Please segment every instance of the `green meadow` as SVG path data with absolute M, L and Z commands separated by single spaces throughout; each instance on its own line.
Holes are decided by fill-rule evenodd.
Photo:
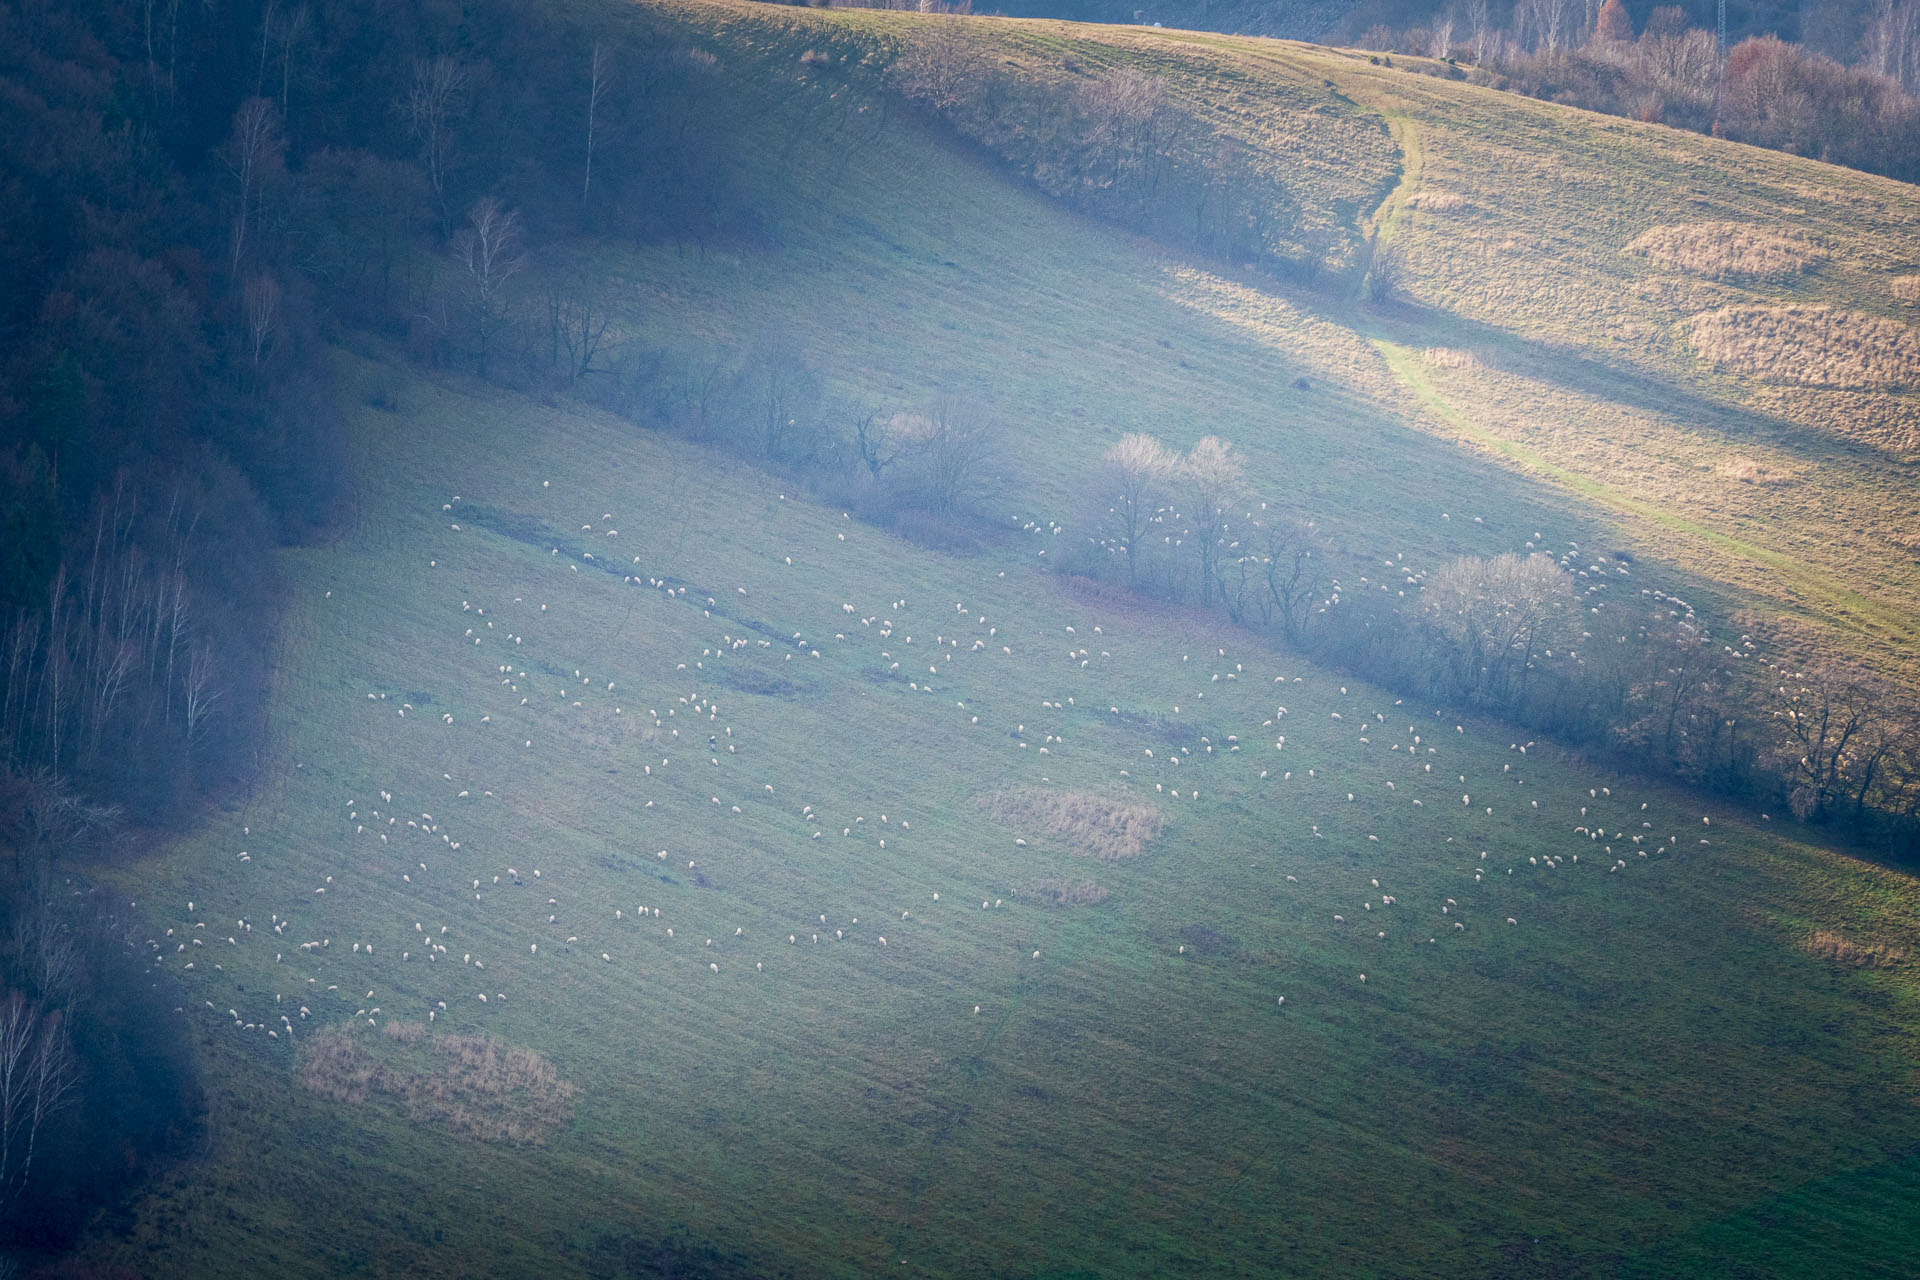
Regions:
M 1344 95 L 1339 140 L 1286 172 L 1363 246 L 1376 221 L 1407 256 L 1401 301 L 1364 308 L 1350 279 L 1297 290 L 1076 217 L 851 71 L 829 106 L 783 79 L 814 43 L 913 39 L 899 15 L 660 6 L 734 78 L 733 109 L 769 125 L 744 163 L 784 192 L 765 240 L 704 250 L 603 245 L 627 337 L 684 353 L 780 331 L 848 398 L 912 407 L 948 391 L 988 398 L 1006 425 L 980 545 L 961 555 L 915 546 L 730 456 L 585 409 L 408 371 L 377 346 L 338 354 L 354 445 L 354 522 L 331 546 L 279 553 L 288 587 L 268 749 L 250 797 L 112 873 L 145 920 L 157 985 L 196 1043 L 210 1095 L 204 1149 L 94 1231 L 92 1260 L 165 1275 L 1803 1275 L 1912 1273 L 1920 1171 L 1920 1007 L 1912 958 L 1920 898 L 1912 877 L 1815 846 L 1785 816 L 1738 812 L 1312 666 L 1208 615 L 1126 599 L 1059 575 L 1084 474 L 1121 433 L 1232 440 L 1256 496 L 1322 521 L 1354 591 L 1388 591 L 1462 553 L 1634 547 L 1640 559 L 1588 594 L 1603 609 L 1657 588 L 1750 611 L 1784 643 L 1841 644 L 1910 674 L 1914 568 L 1876 533 L 1887 484 L 1911 484 L 1904 450 L 1794 419 L 1839 396 L 1861 420 L 1898 390 L 1794 391 L 1706 367 L 1685 348 L 1666 278 L 1622 247 L 1650 225 L 1694 217 L 1644 199 L 1684 167 L 1716 218 L 1761 214 L 1748 150 L 1514 99 L 1304 46 L 1042 23 L 967 24 L 1007 59 L 1177 60 L 1197 94 L 1230 80 L 1280 172 L 1323 79 Z M 1910 188 L 1768 155 L 1822 225 L 1830 266 L 1764 293 L 1840 300 L 1915 247 L 1911 228 L 1870 238 L 1859 193 L 1911 215 Z M 1138 853 L 1046 814 L 1061 796 L 1153 817 Z M 479 1035 L 552 1068 L 505 1084 L 445 1066 Z M 1496 171 L 1496 150 L 1607 177 L 1553 193 Z M 1710 480 L 1716 460 L 1791 455 L 1779 486 Z M 856 147 L 796 125 L 864 106 Z M 1554 199 L 1619 200 L 1591 235 Z M 1443 215 L 1413 197 L 1459 192 Z

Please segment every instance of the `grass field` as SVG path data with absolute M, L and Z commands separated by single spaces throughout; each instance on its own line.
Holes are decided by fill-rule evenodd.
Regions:
M 1230 437 L 1261 494 L 1319 516 L 1350 558 L 1421 567 L 1540 542 L 1649 550 L 1619 584 L 1755 606 L 1910 672 L 1912 559 L 1885 553 L 1909 459 L 1757 404 L 1774 395 L 1695 362 L 1677 326 L 1738 293 L 1864 307 L 1861 281 L 1898 267 L 1913 232 L 1865 229 L 1912 204 L 1902 188 L 1816 166 L 1756 152 L 1490 95 L 1298 45 L 999 23 L 1016 58 L 1056 40 L 1213 66 L 1259 106 L 1329 79 L 1383 127 L 1339 136 L 1418 148 L 1387 205 L 1337 214 L 1407 253 L 1411 302 L 1369 311 L 1341 288 L 1294 293 L 1079 220 L 893 105 L 831 172 L 771 130 L 753 164 L 791 177 L 791 206 L 768 244 L 707 253 L 608 248 L 632 333 L 662 346 L 741 342 L 781 324 L 844 393 L 919 405 L 941 391 L 987 392 L 1011 427 L 991 513 L 1007 531 L 966 557 L 914 548 L 728 458 L 605 418 L 340 356 L 356 443 L 356 522 L 336 545 L 284 554 L 290 593 L 264 777 L 249 801 L 114 875 L 148 916 L 160 981 L 199 1045 L 211 1096 L 207 1150 L 94 1233 L 91 1257 L 153 1274 L 1605 1275 L 1911 1273 L 1920 1144 L 1916 962 L 1854 964 L 1857 952 L 1915 949 L 1920 887 L 1804 842 L 1789 824 L 1723 811 L 1312 668 L 1207 619 L 1089 597 L 1048 571 L 1081 469 L 1122 432 Z M 1745 217 L 1787 188 L 1820 217 L 1821 266 L 1753 289 L 1673 278 L 1625 247 L 1652 226 Z M 676 10 L 726 53 L 743 114 L 778 109 L 777 68 L 827 29 L 899 39 L 905 18 L 742 8 Z M 343 1102 L 300 1083 L 308 1040 L 343 1026 L 390 1082 Z M 438 1068 L 480 1037 L 537 1054 L 561 1084 L 541 1100 Z M 1494 184 L 1493 149 L 1567 181 Z M 1557 224 L 1564 263 L 1513 247 Z M 1683 167 L 1712 209 L 1663 191 Z
M 545 412 L 500 396 L 405 383 L 402 415 L 361 410 L 361 523 L 340 546 L 294 555 L 274 776 L 251 804 L 125 872 L 211 1072 L 211 1151 L 99 1235 L 97 1253 L 160 1273 L 630 1274 L 663 1250 L 693 1272 L 1179 1273 L 1685 1270 L 1738 1213 L 1799 1224 L 1838 1183 L 1891 1187 L 1886 1222 L 1914 1180 L 1916 995 L 1911 966 L 1855 967 L 1808 951 L 1816 928 L 1868 944 L 1911 938 L 1920 907 L 1912 882 L 1617 779 L 1254 649 L 1232 634 L 1077 600 L 1058 579 L 1023 568 L 1024 543 L 968 560 L 914 550 L 723 460 L 603 420 Z M 457 1137 L 389 1102 L 329 1103 L 295 1082 L 304 1040 L 329 1024 L 428 1020 L 431 1035 L 480 1032 L 540 1052 L 578 1093 L 569 1122 L 535 1147 Z M 1102 794 L 1155 809 L 1166 826 L 1137 856 L 1101 861 L 1048 834 L 1041 806 L 1030 830 L 989 818 L 1008 788 Z M 1108 891 L 1097 906 L 1055 906 L 1046 884 L 1064 878 Z
M 1289 191 L 1333 244 L 1326 261 L 1346 271 L 1312 289 L 1218 278 L 1219 266 L 1167 262 L 1186 307 L 1231 329 L 1261 313 L 1261 345 L 1334 376 L 1348 403 L 1300 407 L 1336 433 L 1384 420 L 1456 440 L 1497 439 L 1539 457 L 1554 503 L 1595 516 L 1610 536 L 1692 577 L 1693 594 L 1748 617 L 1788 662 L 1838 656 L 1915 690 L 1920 573 L 1909 510 L 1920 462 L 1920 395 L 1903 374 L 1917 345 L 1905 283 L 1920 263 L 1920 196 L 1908 185 L 1772 152 L 1533 101 L 1449 80 L 1419 59 L 1388 69 L 1346 51 L 1209 34 L 1024 21 L 928 22 L 893 13 L 774 10 L 707 4 L 656 6 L 721 51 L 759 111 L 775 113 L 790 96 L 789 67 L 815 45 L 840 51 L 845 101 L 899 117 L 871 65 L 931 30 L 959 31 L 983 62 L 1067 92 L 1118 65 L 1157 74 L 1172 101 L 1238 141 L 1248 164 Z M 1109 262 L 1070 237 L 1005 238 L 995 209 L 981 207 L 977 164 L 955 175 L 943 141 L 896 119 L 862 138 L 861 157 L 811 196 L 826 217 L 871 230 L 882 207 L 891 249 L 923 243 L 930 258 L 976 277 L 1004 269 L 989 296 L 999 324 L 1030 302 L 1059 306 L 1046 330 L 1080 340 L 1111 325 Z M 1196 415 L 1249 449 L 1273 437 L 1273 409 L 1221 405 L 1221 367 L 1155 369 L 1173 404 L 1119 396 L 1112 417 L 1141 417 L 1179 438 Z M 1694 340 L 1714 312 L 1833 307 L 1887 328 L 1794 345 L 1776 359 L 1769 325 L 1747 360 L 1725 363 Z M 1390 512 L 1424 496 L 1418 487 L 1366 478 L 1313 510 L 1331 529 L 1375 531 L 1373 496 Z M 1363 343 L 1473 350 L 1477 367 L 1409 385 Z M 832 268 L 808 275 L 805 255 L 786 256 L 807 299 L 834 292 L 846 267 L 871 265 L 858 234 L 831 241 Z M 1365 309 L 1350 299 L 1376 243 L 1394 249 L 1397 304 Z M 1016 397 L 1024 415 L 1083 394 L 1072 378 L 1044 368 L 1044 393 Z M 1790 244 L 1801 269 L 1743 272 L 1741 253 Z M 916 280 L 887 287 L 932 306 L 974 281 Z M 958 324 L 941 335 L 969 372 L 988 363 L 965 342 L 977 328 Z M 951 374 L 895 357 L 880 369 L 909 385 Z M 1117 274 L 1141 279 L 1162 252 L 1134 245 Z M 807 169 L 789 134 L 779 140 L 789 170 Z M 1066 269 L 1058 292 L 1018 287 L 1028 270 L 1050 285 Z M 1585 506 L 1597 485 L 1632 500 Z M 822 332 L 830 350 L 858 337 L 831 325 Z M 1647 254 L 1648 243 L 1691 245 L 1686 253 Z M 1063 451 L 1081 433 L 1046 432 Z M 1678 519 L 1704 532 L 1675 537 Z

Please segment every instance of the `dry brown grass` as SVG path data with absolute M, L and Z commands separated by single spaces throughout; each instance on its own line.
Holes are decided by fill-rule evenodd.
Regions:
M 1831 930 L 1815 930 L 1808 939 L 1807 948 L 1811 954 L 1841 964 L 1862 968 L 1888 968 L 1901 964 L 1907 957 L 1907 952 L 1903 949 L 1882 944 L 1861 944 Z
M 1461 348 L 1429 347 L 1422 352 L 1422 361 L 1431 367 L 1454 369 L 1473 369 L 1481 367 L 1482 362 L 1475 353 Z
M 411 1121 L 434 1123 L 459 1136 L 536 1145 L 569 1119 L 579 1088 L 563 1080 L 545 1057 L 530 1049 L 507 1046 L 485 1035 L 432 1034 L 421 1023 L 386 1023 L 386 1036 L 393 1044 L 384 1046 L 354 1022 L 321 1030 L 307 1040 L 297 1078 L 307 1089 L 341 1102 L 364 1106 L 377 1097 L 395 1101 Z
M 1154 807 L 1097 793 L 1021 787 L 994 794 L 988 808 L 994 821 L 1025 834 L 1036 834 L 1050 838 L 1074 851 L 1104 862 L 1138 856 L 1162 830 L 1165 821 Z
M 1689 338 L 1696 352 L 1711 363 L 1772 382 L 1824 388 L 1895 390 L 1920 386 L 1920 332 L 1908 325 L 1878 316 L 1817 305 L 1731 306 L 1697 315 L 1689 323 Z
M 1900 302 L 1910 304 L 1920 304 L 1920 274 L 1898 276 L 1891 281 L 1890 288 L 1893 297 Z
M 1454 192 L 1437 190 L 1421 190 L 1407 199 L 1408 207 L 1428 212 L 1439 213 L 1469 212 L 1473 207 L 1466 198 Z
M 1767 229 L 1732 222 L 1704 222 L 1680 225 L 1654 227 L 1627 245 L 1628 251 L 1661 265 L 1717 280 L 1748 281 L 1784 280 L 1800 274 L 1825 261 L 1826 254 L 1805 236 L 1790 230 Z
M 1717 476 L 1740 483 L 1754 485 L 1777 485 L 1786 483 L 1793 478 L 1791 474 L 1743 455 L 1722 458 L 1712 466 L 1712 470 Z
M 1048 879 L 1035 884 L 1035 894 L 1043 901 L 1055 906 L 1084 906 L 1097 905 L 1110 898 L 1110 891 L 1090 879 Z

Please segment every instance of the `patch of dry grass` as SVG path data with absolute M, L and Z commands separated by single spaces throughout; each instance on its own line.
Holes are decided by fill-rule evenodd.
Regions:
M 1627 245 L 1628 251 L 1660 265 L 1717 280 L 1744 281 L 1779 281 L 1801 274 L 1825 260 L 1826 254 L 1805 235 L 1788 229 L 1773 229 L 1731 222 L 1704 222 L 1669 226 L 1655 226 Z
M 1021 832 L 1043 836 L 1099 861 L 1114 861 L 1139 855 L 1165 826 L 1163 816 L 1152 806 L 1092 792 L 1031 788 L 998 791 L 990 800 L 989 811 L 994 821 Z
M 1036 896 L 1050 905 L 1067 907 L 1097 905 L 1110 898 L 1110 891 L 1092 880 L 1055 878 L 1041 881 L 1034 886 Z
M 1889 968 L 1901 964 L 1907 957 L 1907 952 L 1903 949 L 1882 944 L 1861 944 L 1831 930 L 1815 930 L 1808 939 L 1807 948 L 1810 954 L 1842 964 L 1862 968 Z
M 1481 367 L 1482 362 L 1475 353 L 1464 349 L 1441 347 L 1429 347 L 1422 352 L 1422 359 L 1425 364 L 1437 368 L 1460 369 L 1475 369 Z
M 1743 455 L 1738 455 L 1721 459 L 1713 465 L 1713 474 L 1739 483 L 1755 485 L 1775 485 L 1787 483 L 1792 477 L 1790 473 Z
M 434 1123 L 455 1134 L 490 1141 L 537 1144 L 570 1118 L 578 1088 L 562 1079 L 545 1057 L 530 1049 L 508 1046 L 483 1034 L 432 1034 L 420 1023 L 392 1022 L 385 1025 L 386 1046 L 351 1023 L 320 1030 L 307 1040 L 298 1074 L 302 1086 L 337 1101 L 364 1106 L 376 1097 L 395 1100 L 410 1120 Z
M 1920 304 L 1920 274 L 1910 274 L 1897 277 L 1891 281 L 1890 290 L 1895 300 L 1909 304 Z
M 1473 207 L 1467 199 L 1455 192 L 1429 189 L 1417 192 L 1407 199 L 1408 207 L 1432 213 L 1470 212 Z
M 1716 365 L 1773 382 L 1813 387 L 1892 390 L 1920 387 L 1920 332 L 1906 324 L 1865 313 L 1846 311 L 1822 305 L 1731 306 L 1697 315 L 1689 323 L 1689 337 L 1696 354 Z

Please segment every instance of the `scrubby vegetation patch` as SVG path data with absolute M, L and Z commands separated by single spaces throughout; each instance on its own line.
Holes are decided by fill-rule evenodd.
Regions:
M 1722 281 L 1775 281 L 1793 278 L 1819 264 L 1827 255 L 1806 236 L 1789 230 L 1777 230 L 1730 222 L 1703 222 L 1652 228 L 1629 244 L 1628 251 L 1663 266 Z
M 361 1106 L 379 1097 L 396 1101 L 411 1121 L 433 1123 L 457 1135 L 491 1141 L 538 1145 L 569 1119 L 579 1089 L 562 1078 L 549 1061 L 533 1049 L 509 1046 L 485 1034 L 436 1034 L 418 1022 L 389 1022 L 382 1038 L 354 1022 L 324 1029 L 308 1039 L 297 1078 L 307 1089 L 337 1101 Z
M 1160 833 L 1165 823 L 1158 810 L 1147 804 L 1115 798 L 1094 792 L 1021 787 L 995 793 L 988 806 L 993 820 L 1022 834 L 1042 836 L 1099 861 L 1115 861 L 1140 855 Z
M 1039 882 L 1035 887 L 1036 896 L 1049 905 L 1070 907 L 1099 905 L 1110 897 L 1110 890 L 1092 880 L 1086 879 L 1051 878 Z
M 1817 305 L 1731 306 L 1697 315 L 1689 324 L 1690 342 L 1699 356 L 1713 364 L 1772 382 L 1827 388 L 1898 390 L 1920 386 L 1920 332 L 1905 324 L 1878 316 Z
M 1810 954 L 1844 965 L 1859 968 L 1891 968 L 1905 961 L 1907 954 L 1904 949 L 1878 943 L 1862 944 L 1832 930 L 1817 929 L 1808 937 L 1807 948 Z

